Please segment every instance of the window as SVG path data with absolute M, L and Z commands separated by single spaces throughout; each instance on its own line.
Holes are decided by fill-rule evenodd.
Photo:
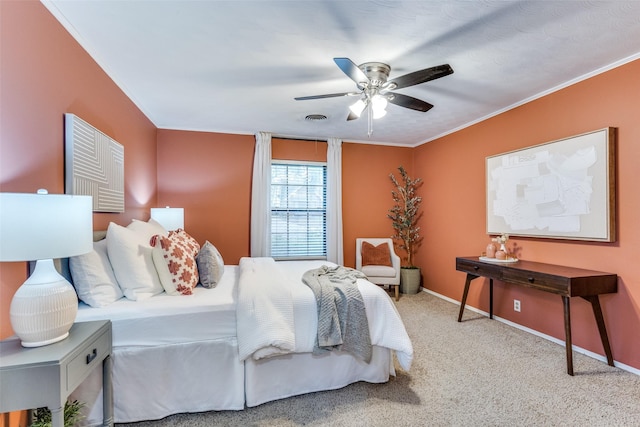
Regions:
M 273 161 L 271 168 L 271 256 L 277 259 L 326 259 L 326 164 L 322 163 Z

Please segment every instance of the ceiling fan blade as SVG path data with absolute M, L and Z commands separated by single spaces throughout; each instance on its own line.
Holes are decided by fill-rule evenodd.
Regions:
M 357 84 L 359 88 L 363 88 L 362 87 L 361 83 L 365 83 L 369 82 L 367 75 L 352 61 L 348 58 L 334 58 L 334 61 L 343 72 Z
M 348 92 L 346 93 L 337 93 L 321 95 L 309 96 L 299 97 L 293 98 L 296 100 L 304 100 L 319 99 L 335 97 L 337 97 L 359 95 L 359 93 Z
M 399 106 L 407 108 L 418 111 L 425 112 L 433 108 L 433 105 L 419 99 L 409 96 L 397 93 L 392 93 L 386 96 L 389 102 Z
M 441 65 L 421 70 L 404 75 L 389 81 L 384 86 L 393 90 L 415 85 L 440 78 L 453 73 L 453 70 L 448 63 Z M 391 85 L 395 85 L 395 87 L 390 87 Z

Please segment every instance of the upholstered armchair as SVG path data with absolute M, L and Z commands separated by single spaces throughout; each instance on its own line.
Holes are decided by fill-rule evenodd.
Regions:
M 394 288 L 396 302 L 399 298 L 400 272 L 400 257 L 395 254 L 393 243 L 391 238 L 356 238 L 356 268 L 367 276 L 368 280 L 375 284 L 385 287 Z

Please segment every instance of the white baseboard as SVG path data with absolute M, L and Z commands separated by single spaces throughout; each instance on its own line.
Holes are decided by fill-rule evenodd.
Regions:
M 548 340 L 565 347 L 565 341 L 518 324 L 503 318 L 494 315 L 493 319 L 508 325 Z M 583 354 L 600 361 L 607 363 L 606 356 L 595 353 L 572 344 L 573 351 Z M 635 368 L 620 362 L 614 360 L 614 366 L 640 376 L 640 369 Z M 423 292 L 425 292 L 454 304 L 460 306 L 461 302 L 427 289 L 423 288 Z M 478 313 L 487 317 L 489 317 L 489 313 L 467 305 L 465 309 Z

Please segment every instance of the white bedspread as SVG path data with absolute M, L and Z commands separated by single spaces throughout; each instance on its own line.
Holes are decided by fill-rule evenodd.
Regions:
M 236 339 L 236 315 L 238 266 L 227 265 L 219 284 L 210 290 L 197 285 L 192 295 L 170 295 L 163 293 L 141 301 L 134 301 L 123 298 L 105 307 L 95 308 L 80 302 L 76 322 L 107 319 L 112 320 L 113 347 L 147 347 L 213 340 Z
M 240 262 L 238 287 L 237 324 L 237 335 L 241 361 L 251 357 L 256 360 L 272 355 L 290 353 L 311 353 L 314 347 L 317 330 L 317 305 L 312 291 L 302 281 L 302 276 L 306 271 L 325 265 L 334 267 L 337 265 L 326 261 L 286 261 L 276 262 L 269 258 L 243 258 Z M 372 345 L 393 349 L 403 370 L 409 370 L 413 359 L 413 348 L 403 323 L 393 302 L 383 289 L 364 279 L 359 279 L 357 284 L 363 298 L 368 319 Z
M 295 351 L 295 338 L 293 308 L 293 301 L 291 288 L 293 284 L 286 279 L 280 268 L 272 258 L 244 258 L 239 261 L 239 281 L 237 313 L 237 333 L 240 361 L 252 357 L 256 360 L 273 355 L 289 353 Z

